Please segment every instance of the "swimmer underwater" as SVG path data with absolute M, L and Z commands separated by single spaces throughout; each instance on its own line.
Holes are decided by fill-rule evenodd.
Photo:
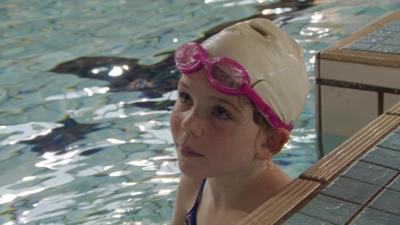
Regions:
M 182 173 L 177 193 L 172 225 L 233 225 L 238 223 L 264 202 L 273 196 L 293 180 L 272 161 L 273 156 L 280 152 L 290 136 L 291 131 L 304 106 L 310 89 L 310 85 L 304 63 L 302 50 L 296 42 L 269 20 L 259 18 L 235 24 L 225 29 L 201 43 L 187 43 L 177 49 L 175 53 L 176 67 L 182 74 L 178 84 L 178 98 L 173 108 L 170 119 L 171 130 L 176 147 L 179 167 Z

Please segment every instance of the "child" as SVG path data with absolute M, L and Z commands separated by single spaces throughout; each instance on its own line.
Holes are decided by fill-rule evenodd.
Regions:
M 177 194 L 173 221 L 174 225 L 188 224 L 193 225 L 228 225 L 237 223 L 265 201 L 291 182 L 291 178 L 276 166 L 272 161 L 272 157 L 280 151 L 289 138 L 290 132 L 305 103 L 310 87 L 301 51 L 298 45 L 285 33 L 265 19 L 254 19 L 236 24 L 223 30 L 200 45 L 192 42 L 179 47 L 175 54 L 175 64 L 182 74 L 178 86 L 178 99 L 173 108 L 170 120 L 172 133 L 176 147 L 179 167 L 182 173 Z

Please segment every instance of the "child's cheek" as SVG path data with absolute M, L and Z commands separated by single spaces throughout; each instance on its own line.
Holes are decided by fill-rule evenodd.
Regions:
M 180 128 L 181 121 L 180 114 L 174 110 L 172 110 L 170 118 L 170 129 L 173 136 L 175 138 Z

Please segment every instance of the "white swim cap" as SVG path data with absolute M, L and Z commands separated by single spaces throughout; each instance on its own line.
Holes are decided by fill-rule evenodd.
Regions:
M 301 47 L 287 34 L 267 19 L 258 18 L 238 23 L 227 28 L 203 42 L 202 45 L 207 51 L 210 57 L 224 56 L 229 57 L 237 61 L 246 68 L 250 76 L 252 87 L 263 100 L 272 108 L 282 121 L 288 124 L 294 124 L 301 112 L 306 101 L 311 86 L 307 75 Z

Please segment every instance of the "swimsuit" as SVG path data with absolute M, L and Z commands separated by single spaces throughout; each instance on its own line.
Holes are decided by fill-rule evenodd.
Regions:
M 196 200 L 191 210 L 186 214 L 186 218 L 185 221 L 186 225 L 195 225 L 197 224 L 196 220 L 197 222 L 196 216 L 197 218 L 197 210 L 199 206 L 201 199 L 202 194 L 206 180 L 207 179 L 203 179 L 201 183 L 200 188 L 197 195 Z

